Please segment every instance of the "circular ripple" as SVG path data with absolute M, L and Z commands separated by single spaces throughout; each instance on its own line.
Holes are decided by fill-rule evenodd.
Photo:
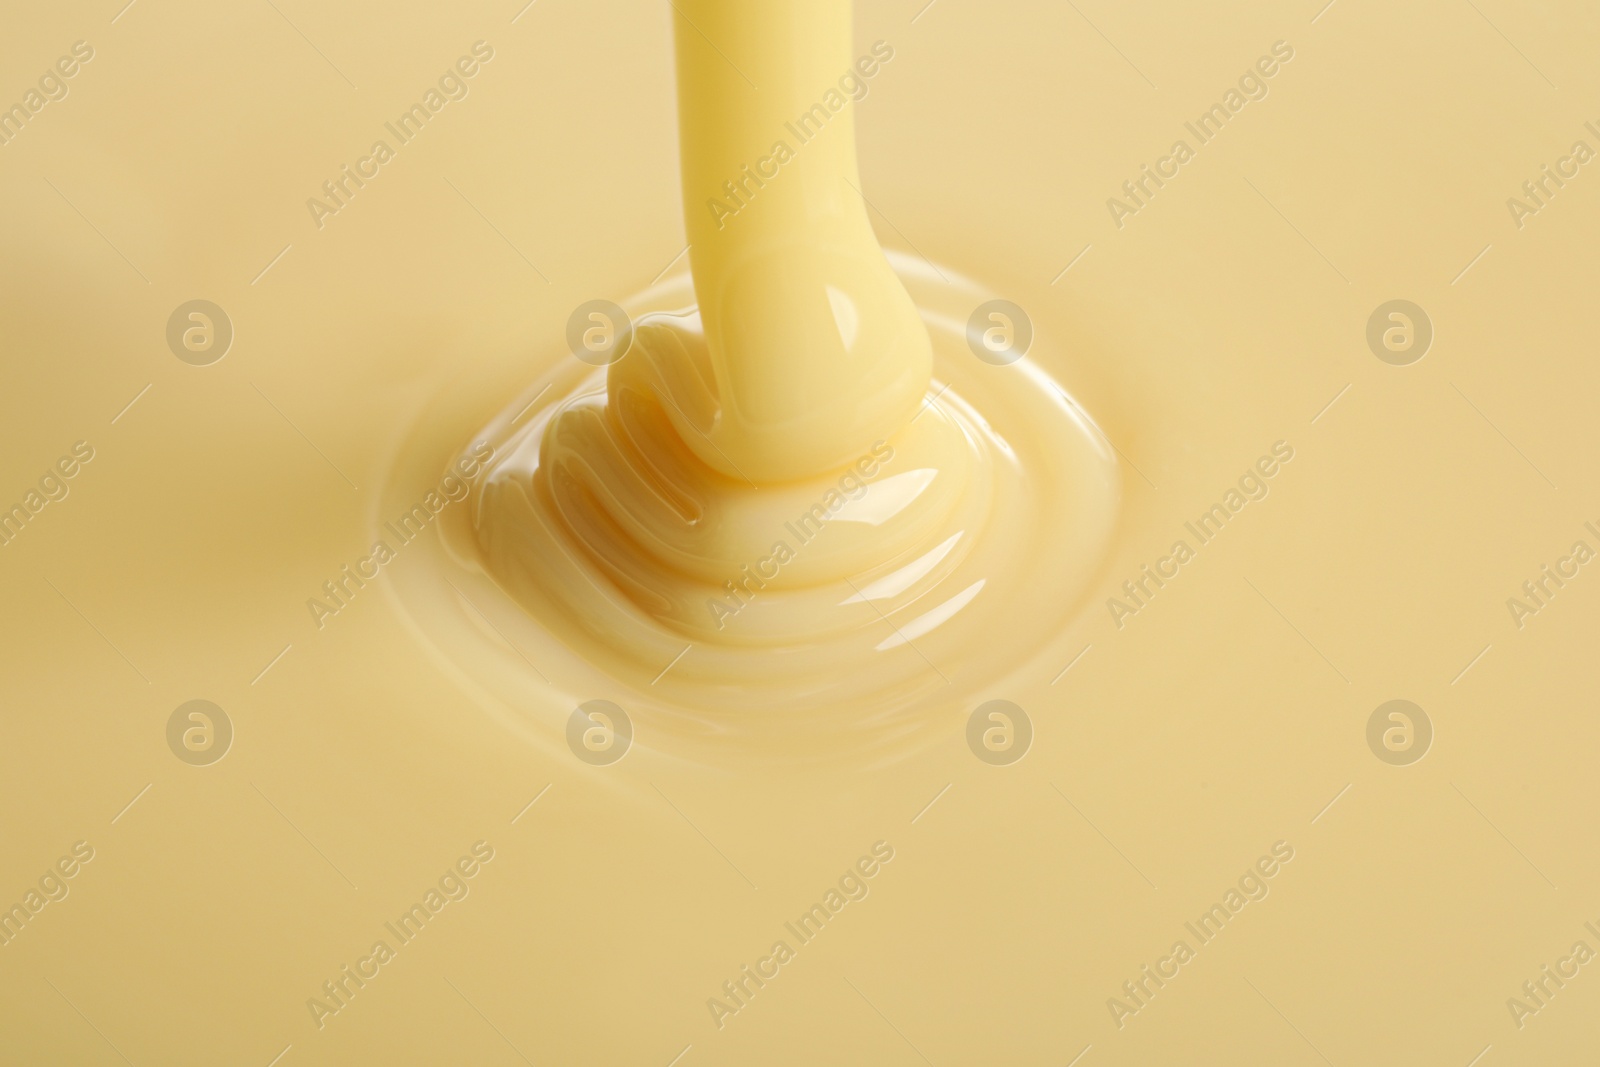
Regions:
M 935 710 L 956 707 L 1036 654 L 1076 614 L 1115 524 L 1120 482 L 1112 451 L 1092 420 L 1038 365 L 1061 358 L 1043 337 L 1034 337 L 1027 358 L 999 365 L 974 358 L 967 339 L 969 318 L 990 296 L 919 261 L 890 255 L 933 338 L 935 378 L 921 411 L 902 431 L 847 467 L 812 480 L 765 487 L 711 471 L 679 440 L 651 390 L 641 343 L 615 367 L 594 369 L 569 360 L 488 421 L 471 440 L 494 448 L 467 501 L 442 527 L 438 574 L 459 603 L 444 611 L 437 581 L 407 582 L 413 617 L 451 657 L 479 660 L 488 631 L 501 654 L 495 689 L 514 706 L 554 673 L 582 699 L 604 694 L 635 712 L 637 745 L 675 750 L 700 742 L 770 744 L 787 757 L 810 751 L 870 750 L 917 735 Z M 642 338 L 657 314 L 685 316 L 694 296 L 686 273 L 626 302 Z M 549 647 L 551 634 L 571 653 L 535 668 L 522 649 Z

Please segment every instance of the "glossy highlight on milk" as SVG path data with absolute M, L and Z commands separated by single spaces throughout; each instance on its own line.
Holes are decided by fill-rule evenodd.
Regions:
M 640 328 L 637 342 L 664 370 L 658 385 L 668 400 L 666 411 L 688 446 L 712 469 L 759 484 L 789 481 L 845 465 L 905 425 L 926 392 L 931 371 L 931 345 L 910 298 L 882 256 L 859 191 L 853 107 L 841 98 L 836 83 L 853 68 L 850 0 L 749 5 L 720 2 L 685 5 L 676 22 L 678 102 L 683 204 L 700 327 L 670 322 Z M 738 215 L 726 218 L 706 205 L 728 195 L 748 164 L 770 153 L 791 157 L 752 197 L 753 182 L 743 184 L 747 202 Z M 837 111 L 820 102 L 831 92 L 841 105 Z M 731 58 L 707 48 L 702 32 Z
M 990 294 L 945 267 L 880 249 L 859 187 L 852 104 L 894 54 L 883 42 L 853 59 L 849 0 L 749 6 L 718 0 L 682 5 L 676 30 L 683 203 L 692 280 L 676 275 L 629 301 L 633 341 L 621 358 L 600 369 L 563 365 L 476 434 L 496 455 L 470 499 L 470 541 L 460 547 L 500 589 L 605 675 L 724 734 L 761 715 L 807 712 L 819 725 L 840 712 L 861 728 L 894 734 L 931 701 L 962 698 L 1033 652 L 1031 641 L 992 641 L 994 627 L 1025 617 L 1036 641 L 1075 611 L 1112 527 L 1120 485 L 1110 449 L 1083 410 L 1029 360 L 1007 366 L 974 357 L 966 322 Z

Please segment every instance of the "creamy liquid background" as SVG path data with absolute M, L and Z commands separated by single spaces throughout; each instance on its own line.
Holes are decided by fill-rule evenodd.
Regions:
M 683 1063 L 1067 1063 L 1246 1063 L 1355 1063 L 1502 1063 L 1573 1063 L 1597 1038 L 1592 964 L 1519 1032 L 1504 1003 L 1600 917 L 1593 830 L 1592 597 L 1588 569 L 1519 632 L 1503 603 L 1598 518 L 1590 312 L 1598 215 L 1588 167 L 1519 233 L 1504 202 L 1600 118 L 1594 14 L 1481 5 L 1559 92 L 1466 5 L 1260 8 L 1140 15 L 1109 5 L 1044 6 L 860 5 L 856 39 L 897 48 L 858 115 L 863 177 L 879 233 L 1003 290 L 1075 354 L 1050 370 L 1082 399 L 1126 456 L 1123 524 L 1095 600 L 1111 595 L 1280 437 L 1297 458 L 1120 633 L 1097 606 L 1054 642 L 1050 665 L 1005 692 L 1034 717 L 1034 750 L 1009 769 L 978 763 L 953 719 L 947 745 L 871 774 L 711 771 L 642 749 L 607 769 L 526 745 L 418 644 L 388 593 L 371 587 L 318 634 L 303 601 L 372 540 L 372 495 L 428 398 L 466 378 L 508 394 L 559 357 L 565 316 L 581 300 L 639 289 L 680 250 L 668 15 L 654 5 L 465 7 L 450 13 L 280 7 L 359 87 L 353 89 L 269 6 L 219 11 L 147 2 L 10 16 L 0 55 L 7 103 L 80 38 L 98 55 L 0 156 L 5 225 L 0 501 L 13 502 L 79 438 L 97 457 L 0 557 L 6 651 L 0 901 L 13 902 L 79 838 L 95 858 L 0 956 L 0 1059 L 18 1062 L 148 1063 L 283 1063 L 522 1061 L 628 1063 Z M 303 1004 L 480 837 L 498 854 L 438 921 L 318 1033 Z M 1104 1004 L 1278 838 L 1297 850 L 1273 886 L 1119 1033 Z M 480 37 L 497 58 L 319 233 L 303 203 Z M 1279 38 L 1297 58 L 1121 232 L 1103 204 Z M 704 1004 L 878 838 L 897 858 L 720 1033 Z M 162 338 L 172 308 L 199 295 L 224 305 L 238 330 L 232 352 L 208 369 L 179 364 Z M 170 710 L 194 696 L 217 701 L 235 721 L 233 751 L 208 769 L 178 763 L 163 740 Z M 1434 751 L 1410 768 L 1384 766 L 1365 747 L 1367 715 L 1394 696 L 1415 700 L 1433 717 Z M 1366 316 L 1395 296 L 1426 307 L 1438 335 L 1420 364 L 1389 368 L 1365 348 Z M 472 431 L 468 414 L 432 429 L 441 460 Z M 252 382 L 359 486 L 354 491 L 252 387 Z

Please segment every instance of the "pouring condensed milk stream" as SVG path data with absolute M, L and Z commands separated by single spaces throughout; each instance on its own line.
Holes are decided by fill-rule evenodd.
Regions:
M 858 174 L 852 97 L 895 55 L 886 42 L 853 56 L 850 0 L 677 0 L 674 6 L 683 206 L 694 289 L 680 275 L 628 301 L 633 335 L 608 365 L 575 375 L 570 364 L 542 381 L 511 405 L 481 431 L 496 456 L 473 492 L 470 555 L 503 591 L 607 678 L 691 713 L 702 732 L 725 733 L 765 716 L 804 711 L 902 730 L 906 716 L 935 696 L 963 699 L 1020 664 L 1074 610 L 1113 527 L 1120 484 L 1110 450 L 1087 414 L 1030 358 L 990 359 L 979 343 L 987 294 L 946 268 L 879 248 Z M 1024 620 L 1027 634 L 996 641 L 995 627 Z

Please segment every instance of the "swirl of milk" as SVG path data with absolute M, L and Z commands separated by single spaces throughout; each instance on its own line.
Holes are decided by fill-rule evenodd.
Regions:
M 894 717 L 932 694 L 969 688 L 1015 666 L 1073 612 L 1110 532 L 1119 484 L 1109 448 L 1082 410 L 1030 360 L 1000 367 L 974 356 L 964 330 L 986 294 L 922 261 L 884 255 L 872 231 L 859 188 L 850 100 L 836 88 L 852 69 L 849 0 L 674 0 L 682 180 L 692 279 L 671 278 L 636 300 L 632 348 L 604 369 L 563 371 L 498 417 L 480 435 L 496 453 L 471 502 L 472 553 L 494 583 L 607 678 L 670 704 L 702 733 L 722 734 L 751 711 L 809 710 L 817 730 L 829 711 L 897 733 Z

